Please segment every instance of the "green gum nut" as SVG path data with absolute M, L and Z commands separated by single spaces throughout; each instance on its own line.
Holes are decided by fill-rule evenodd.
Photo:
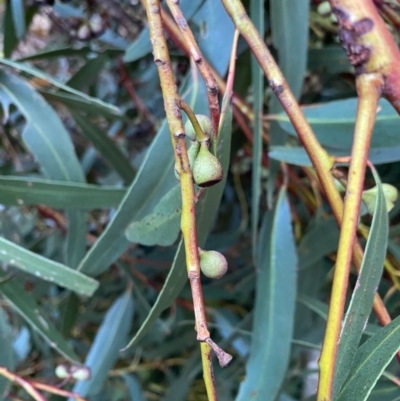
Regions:
M 208 187 L 213 185 L 219 182 L 223 177 L 223 170 L 221 164 L 217 158 L 211 153 L 208 147 L 210 143 L 206 142 L 202 142 L 200 145 L 200 149 L 198 154 L 194 162 L 192 172 L 193 170 L 193 178 L 196 184 L 201 187 Z
M 200 266 L 202 273 L 206 276 L 210 278 L 216 279 L 220 279 L 222 277 L 226 274 L 228 268 L 228 264 L 226 259 L 220 252 L 214 251 L 208 251 L 200 250 L 199 252 L 200 262 Z
M 212 132 L 212 124 L 210 119 L 208 116 L 200 114 L 196 114 L 196 117 L 198 121 L 201 128 L 206 136 L 210 137 Z M 197 137 L 196 138 L 196 133 L 192 124 L 190 120 L 186 120 L 188 121 L 185 124 L 185 132 L 188 138 L 193 141 L 196 141 Z

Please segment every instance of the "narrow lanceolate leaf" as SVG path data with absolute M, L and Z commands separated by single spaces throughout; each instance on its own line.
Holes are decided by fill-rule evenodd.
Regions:
M 91 209 L 112 208 L 118 206 L 126 190 L 108 186 L 101 186 L 88 184 L 67 182 L 30 177 L 0 176 L 0 203 L 4 205 L 26 205 L 43 204 L 51 207 L 64 209 L 69 208 L 80 209 L 84 210 Z
M 262 138 L 263 120 L 262 116 L 264 93 L 264 74 L 254 55 L 252 55 L 251 62 L 253 97 L 253 111 L 255 116 L 253 130 L 252 178 L 252 202 L 251 209 L 252 243 L 253 261 L 257 261 L 257 240 L 259 216 L 259 207 L 261 191 L 261 182 Z M 252 21 L 259 32 L 264 32 L 264 2 L 257 0 L 251 0 L 250 5 L 250 14 Z
M 0 70 L 0 92 L 4 92 L 26 118 L 27 122 L 22 135 L 24 142 L 38 161 L 41 169 L 48 178 L 65 181 L 84 182 L 85 178 L 70 137 L 57 114 L 35 90 L 27 82 L 16 76 Z M 66 246 L 66 263 L 70 264 L 72 260 L 80 260 L 83 256 L 84 247 L 80 246 L 82 252 L 78 253 L 78 248 L 71 245 L 71 240 L 85 237 L 86 231 L 86 213 L 79 211 L 75 211 L 68 218 L 69 222 Z M 76 263 L 71 265 L 76 268 Z
M 44 280 L 51 282 L 60 286 L 71 290 L 79 294 L 91 296 L 98 286 L 98 282 L 92 278 L 87 276 L 60 263 L 56 262 L 34 253 L 0 236 L 0 261 L 7 263 L 21 270 Z
M 256 297 L 254 313 L 253 333 L 249 359 L 246 366 L 246 376 L 240 387 L 236 401 L 263 401 L 267 398 L 272 400 L 276 398 L 285 375 L 289 359 L 295 309 L 297 257 L 292 230 L 290 209 L 285 189 L 281 189 L 275 208 L 265 216 L 259 237 L 259 259 L 258 266 L 259 270 L 256 282 Z
M 84 93 L 70 87 L 58 81 L 51 76 L 39 70 L 24 63 L 18 62 L 3 58 L 0 58 L 0 63 L 17 69 L 23 71 L 36 77 L 44 80 L 48 82 L 58 88 L 71 94 L 75 95 L 79 98 L 83 99 L 94 106 L 97 105 L 102 108 L 107 109 L 109 113 L 115 116 L 121 116 L 122 112 L 119 108 L 113 105 L 104 102 L 96 98 L 90 96 Z
M 388 233 L 388 215 L 384 196 L 381 183 L 379 177 L 376 172 L 372 170 L 374 175 L 378 190 L 376 194 L 376 200 L 374 213 L 370 231 L 361 267 L 358 278 L 345 319 L 340 338 L 334 379 L 333 396 L 335 397 L 339 392 L 352 366 L 356 352 L 371 311 L 375 294 L 382 275 L 384 261 L 386 256 Z
M 98 274 L 105 270 L 112 263 L 126 250 L 130 243 L 124 234 L 132 221 L 139 221 L 152 212 L 161 199 L 176 183 L 176 179 L 174 175 L 174 156 L 167 124 L 165 120 L 147 152 L 146 157 L 120 204 L 113 219 L 93 246 L 85 256 L 80 265 L 79 269 L 92 275 Z M 195 111 L 204 112 L 207 107 L 205 89 L 193 83 L 190 78 L 182 88 L 186 100 Z
M 304 148 L 283 146 L 272 146 L 269 154 L 270 158 L 291 164 L 301 166 L 313 166 Z M 394 146 L 392 147 L 383 147 L 371 148 L 369 152 L 368 159 L 375 165 L 395 162 L 400 160 L 400 146 Z M 328 153 L 334 156 L 345 156 L 349 154 L 349 149 L 337 149 L 327 148 Z
M 133 222 L 127 229 L 126 234 L 127 239 L 132 242 L 148 246 L 158 245 L 163 246 L 170 246 L 177 240 L 179 233 L 181 214 L 181 192 L 180 185 L 177 184 L 162 198 L 156 207 L 153 212 L 143 218 L 142 220 Z
M 279 66 L 291 90 L 296 98 L 300 96 L 307 65 L 309 26 L 309 14 L 310 0 L 298 0 L 294 1 L 286 0 L 271 0 L 270 5 L 272 41 L 278 53 Z M 269 131 L 270 141 L 270 145 L 283 145 L 286 141 L 287 135 L 283 129 L 275 122 L 271 122 Z M 275 179 L 280 166 L 278 162 L 270 162 L 270 175 L 267 185 L 267 200 L 269 205 L 272 205 L 272 199 L 275 187 Z M 270 103 L 270 113 L 274 114 L 283 110 L 276 96 L 272 96 Z
M 40 164 L 41 168 L 49 178 L 65 181 L 83 182 L 84 178 L 83 173 L 73 147 L 73 145 L 68 133 L 56 113 L 32 87 L 32 86 L 22 79 L 16 76 L 0 70 L 0 91 L 4 93 L 20 111 L 26 119 L 27 123 L 22 135 L 25 143 L 33 153 Z
M 223 168 L 224 173 L 224 177 L 222 181 L 216 185 L 207 189 L 196 205 L 196 215 L 198 234 L 198 243 L 200 247 L 203 247 L 215 221 L 226 182 L 230 159 L 232 120 L 232 108 L 228 104 L 218 137 L 217 154 Z M 155 303 L 140 328 L 127 346 L 127 348 L 135 344 L 143 338 L 149 331 L 162 312 L 170 306 L 178 295 L 187 281 L 187 272 L 185 266 L 185 252 L 182 240 L 178 246 L 173 263 L 163 287 L 157 298 Z
M 132 62 L 138 60 L 143 57 L 152 52 L 152 48 L 149 35 L 149 28 L 145 27 L 141 32 L 134 42 L 130 44 L 126 50 L 123 58 L 124 62 Z
M 63 181 L 84 182 L 85 178 L 70 137 L 57 114 L 35 90 L 27 82 L 20 78 L 4 71 L 0 71 L 0 92 L 5 93 L 7 98 L 19 109 L 26 119 L 26 124 L 22 136 L 26 145 L 38 161 L 41 169 L 48 178 Z M 75 211 L 69 216 L 68 233 L 66 244 L 66 259 L 67 263 L 75 259 L 81 259 L 83 256 L 71 241 L 79 238 L 83 239 L 86 232 L 86 215 L 80 211 Z
M 112 139 L 103 130 L 89 122 L 87 117 L 84 117 L 77 112 L 70 110 L 71 115 L 80 128 L 84 136 L 85 136 L 91 141 L 93 145 L 110 165 L 123 179 L 127 183 L 131 183 L 135 175 L 135 171 L 127 158 Z
M 22 39 L 25 33 L 25 10 L 23 2 L 23 0 L 11 0 L 11 3 L 10 1 L 12 12 L 13 22 L 15 29 L 16 34 L 18 39 Z
M 104 103 L 100 104 L 98 103 L 94 103 L 91 98 L 79 96 L 63 91 L 46 90 L 42 89 L 38 89 L 38 91 L 47 101 L 52 102 L 57 102 L 62 104 L 66 106 L 70 110 L 76 110 L 80 112 L 86 112 L 93 115 L 101 115 L 107 118 L 112 119 L 118 117 L 123 118 L 121 113 L 116 114 L 115 110 L 111 109 Z
M 350 372 L 336 400 L 337 401 L 366 401 L 379 378 L 382 374 L 387 365 L 391 362 L 396 353 L 400 350 L 400 317 L 398 317 L 381 329 L 358 349 Z
M 94 83 L 98 76 L 105 63 L 108 59 L 108 55 L 106 53 L 102 53 L 93 58 L 87 60 L 85 64 L 67 81 L 66 85 L 71 88 L 79 90 L 86 88 Z
M 336 220 L 332 217 L 317 222 L 314 226 L 305 233 L 298 246 L 299 270 L 305 269 L 322 259 L 329 254 L 337 250 L 340 232 L 337 226 Z
M 14 49 L 18 42 L 18 40 L 15 26 L 14 26 L 12 10 L 10 1 L 4 3 L 5 10 L 3 12 L 3 17 L 2 17 L 4 25 L 3 24 L 2 31 L 4 36 L 3 41 L 3 49 L 4 57 L 10 57 Z
M 0 308 L 0 340 L 1 344 L 0 351 L 0 366 L 4 367 L 11 371 L 15 368 L 15 361 L 13 348 L 12 344 L 13 340 L 12 328 L 9 323 L 8 318 L 6 314 L 2 308 Z M 0 377 L 0 399 L 5 401 L 9 389 L 11 384 L 9 380 L 3 377 Z
M 34 298 L 18 284 L 14 278 L 8 278 L 4 273 L 0 273 L 0 278 L 4 280 L 4 281 L 0 283 L 0 292 L 10 304 L 24 319 L 28 324 L 42 336 L 49 345 L 66 358 L 75 364 L 80 361 L 67 342 L 56 329 L 48 318 L 43 315 Z
M 85 366 L 89 367 L 91 371 L 91 376 L 89 380 L 77 382 L 72 391 L 79 394 L 83 397 L 93 396 L 99 393 L 109 370 L 113 367 L 118 358 L 120 350 L 126 341 L 133 317 L 134 309 L 133 301 L 131 291 L 126 291 L 123 295 L 118 298 L 112 305 L 107 312 L 103 321 L 98 331 L 85 361 Z
M 144 401 L 144 397 L 143 392 L 140 381 L 133 375 L 125 374 L 124 373 L 123 378 L 125 381 L 128 391 L 129 397 L 130 400 L 139 401 Z
M 297 297 L 297 301 L 305 306 L 314 312 L 326 321 L 327 320 L 329 305 L 317 299 L 308 297 L 307 295 L 301 295 Z M 368 323 L 363 333 L 368 336 L 372 336 L 377 333 L 380 328 L 380 326 L 376 324 L 372 323 Z
M 348 135 L 354 129 L 354 117 L 356 114 L 358 98 L 343 99 L 309 107 L 303 107 L 303 112 L 319 141 L 322 145 L 331 148 L 349 152 L 352 145 L 352 135 Z M 379 111 L 376 116 L 376 122 L 374 128 L 374 133 L 371 143 L 371 149 L 378 148 L 400 147 L 400 139 L 397 133 L 400 127 L 400 117 L 388 101 L 382 98 L 379 102 Z M 282 128 L 293 136 L 297 135 L 293 127 L 285 113 L 280 113 L 277 118 Z

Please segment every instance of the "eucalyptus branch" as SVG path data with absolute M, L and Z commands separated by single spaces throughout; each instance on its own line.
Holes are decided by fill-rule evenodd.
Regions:
M 362 194 L 364 186 L 365 171 L 368 158 L 368 154 L 376 116 L 376 112 L 383 82 L 380 76 L 375 74 L 361 74 L 357 80 L 357 88 L 359 99 L 350 165 L 344 205 L 344 209 L 334 275 L 326 330 L 319 364 L 320 368 L 319 382 L 317 398 L 318 401 L 327 401 L 331 400 L 337 352 L 345 306 L 346 296 L 353 249 L 357 230 Z
M 217 356 L 221 366 L 225 366 L 231 360 L 231 356 L 218 347 L 211 339 L 207 324 L 201 284 L 199 255 L 196 225 L 196 218 L 195 209 L 196 199 L 191 168 L 189 163 L 185 139 L 185 135 L 180 108 L 181 100 L 177 90 L 170 62 L 169 54 L 162 24 L 160 0 L 146 0 L 146 10 L 150 31 L 150 36 L 153 47 L 154 61 L 158 69 L 166 114 L 175 156 L 175 166 L 180 178 L 182 198 L 182 206 L 181 229 L 185 247 L 186 265 L 192 293 L 198 341 L 207 343 L 207 346 L 211 347 Z M 205 354 L 201 353 L 204 359 Z
M 213 133 L 215 137 L 218 135 L 218 127 L 220 116 L 220 111 L 218 99 L 218 87 L 216 81 L 209 65 L 203 56 L 199 48 L 192 32 L 179 6 L 179 0 L 167 0 L 168 6 L 188 46 L 190 53 L 198 68 L 204 80 L 207 89 L 211 119 L 212 123 Z

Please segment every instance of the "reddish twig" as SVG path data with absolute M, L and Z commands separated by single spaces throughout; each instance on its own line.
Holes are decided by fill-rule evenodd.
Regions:
M 129 78 L 123 62 L 121 57 L 119 57 L 118 62 L 121 78 L 121 82 L 125 87 L 133 103 L 136 107 L 140 114 L 146 118 L 146 120 L 150 122 L 152 127 L 152 131 L 154 132 L 154 128 L 157 124 L 156 120 L 145 105 L 137 94 L 133 84 Z
M 215 137 L 218 133 L 218 126 L 220 118 L 220 111 L 218 99 L 218 87 L 212 71 L 207 61 L 203 56 L 191 30 L 176 0 L 167 0 L 167 4 L 188 46 L 191 56 L 195 62 L 204 80 L 207 89 L 211 119 L 212 121 L 213 133 Z

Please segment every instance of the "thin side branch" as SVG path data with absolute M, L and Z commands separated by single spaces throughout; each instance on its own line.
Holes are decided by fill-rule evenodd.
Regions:
M 0 375 L 4 377 L 10 381 L 22 387 L 34 400 L 39 401 L 47 401 L 45 397 L 40 394 L 31 383 L 25 380 L 16 374 L 10 371 L 4 367 L 0 367 Z
M 188 46 L 189 51 L 199 70 L 199 71 L 203 78 L 207 89 L 210 112 L 214 136 L 218 136 L 218 126 L 220 118 L 220 111 L 218 99 L 218 87 L 214 76 L 209 65 L 203 56 L 199 48 L 192 32 L 179 6 L 179 1 L 175 0 L 167 0 L 168 6 Z

